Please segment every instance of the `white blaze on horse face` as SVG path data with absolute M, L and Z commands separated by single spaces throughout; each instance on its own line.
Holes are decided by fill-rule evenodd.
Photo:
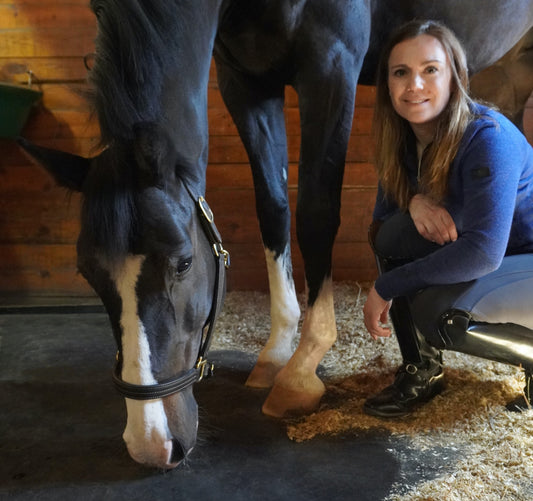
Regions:
M 148 385 L 157 383 L 151 370 L 150 355 L 150 349 L 144 326 L 138 314 L 138 304 L 136 292 L 136 287 L 145 256 L 128 256 L 125 261 L 123 267 L 114 274 L 115 285 L 122 301 L 122 309 L 120 322 L 122 330 L 122 354 L 123 358 L 122 379 L 127 382 L 142 385 Z M 172 436 L 169 430 L 167 419 L 161 399 L 145 401 L 139 401 L 126 398 L 127 412 L 127 424 L 123 437 L 127 445 L 130 455 L 138 462 L 162 467 L 170 466 L 170 459 L 172 451 Z

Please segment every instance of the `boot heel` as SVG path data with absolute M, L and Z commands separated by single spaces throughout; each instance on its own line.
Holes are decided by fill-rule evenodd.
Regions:
M 507 410 L 513 412 L 523 412 L 532 409 L 533 399 L 533 373 L 529 371 L 525 371 L 525 385 L 524 389 L 523 394 L 507 404 L 506 407 Z

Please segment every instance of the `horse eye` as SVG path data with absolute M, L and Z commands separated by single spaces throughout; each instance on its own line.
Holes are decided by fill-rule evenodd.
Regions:
M 188 258 L 181 260 L 178 264 L 176 268 L 176 272 L 179 276 L 180 275 L 184 273 L 190 269 L 192 264 L 192 258 Z

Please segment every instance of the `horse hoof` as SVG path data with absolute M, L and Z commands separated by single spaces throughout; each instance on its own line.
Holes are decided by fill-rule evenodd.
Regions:
M 312 392 L 299 390 L 289 389 L 276 384 L 272 389 L 262 407 L 262 412 L 266 415 L 277 418 L 293 416 L 299 416 L 311 413 L 316 410 L 325 391 L 324 385 L 321 382 L 321 388 L 315 388 Z
M 256 388 L 270 388 L 274 385 L 274 381 L 276 376 L 282 367 L 269 362 L 258 362 L 250 374 L 245 384 L 249 387 Z

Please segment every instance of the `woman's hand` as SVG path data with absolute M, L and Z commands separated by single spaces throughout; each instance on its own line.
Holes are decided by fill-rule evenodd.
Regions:
M 375 340 L 379 337 L 389 337 L 391 334 L 391 329 L 389 328 L 382 327 L 382 324 L 386 323 L 388 319 L 388 313 L 391 307 L 392 301 L 387 301 L 381 298 L 373 286 L 369 293 L 363 309 L 365 326 L 373 339 Z
M 415 194 L 409 203 L 409 211 L 415 225 L 419 234 L 427 240 L 443 245 L 448 242 L 457 240 L 458 235 L 454 221 L 448 211 L 434 202 L 427 196 L 420 194 Z

